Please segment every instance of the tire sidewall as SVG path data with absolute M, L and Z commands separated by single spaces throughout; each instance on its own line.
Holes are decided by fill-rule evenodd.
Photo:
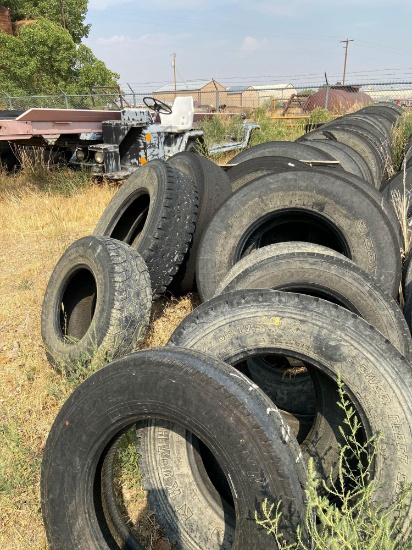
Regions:
M 341 186 L 334 185 L 334 176 L 316 174 L 311 178 L 309 172 L 296 172 L 268 175 L 243 186 L 224 203 L 211 221 L 202 239 L 199 250 L 197 269 L 198 289 L 203 300 L 211 298 L 220 282 L 230 269 L 240 258 L 239 250 L 247 235 L 262 224 L 264 220 L 294 207 L 318 217 L 337 229 L 346 241 L 352 261 L 377 279 L 379 284 L 391 294 L 396 296 L 398 292 L 401 266 L 400 256 L 397 252 L 397 238 L 390 226 L 382 224 L 383 217 L 381 208 L 364 193 L 348 182 Z
M 43 339 L 48 345 L 52 356 L 59 356 L 64 363 L 64 358 L 69 361 L 75 358 L 90 357 L 91 353 L 101 345 L 109 328 L 110 315 L 114 302 L 114 296 L 110 269 L 106 267 L 110 265 L 111 259 L 104 247 L 101 246 L 99 240 L 86 237 L 74 243 L 68 248 L 56 265 L 45 292 L 42 310 L 42 333 Z M 64 294 L 70 281 L 75 273 L 85 269 L 91 273 L 95 281 L 97 293 L 94 312 L 91 325 L 82 339 L 74 343 L 68 343 L 64 337 L 59 323 L 61 306 Z

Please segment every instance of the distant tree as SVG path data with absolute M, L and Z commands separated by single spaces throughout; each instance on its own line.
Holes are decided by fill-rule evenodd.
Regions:
M 75 62 L 73 67 L 74 71 L 73 80 L 71 84 L 67 89 L 72 89 L 76 90 L 76 93 L 89 93 L 91 88 L 94 86 L 116 86 L 119 75 L 111 71 L 105 66 L 104 62 L 96 58 L 91 49 L 82 44 L 77 49 Z
M 83 45 L 77 46 L 69 32 L 59 25 L 46 19 L 42 18 L 22 27 L 18 37 L 0 33 L 0 90 L 11 95 L 28 95 L 61 93 L 62 88 L 66 93 L 84 93 L 89 91 L 90 86 L 97 85 L 114 85 L 119 76 L 106 68 L 103 62 L 98 60 L 93 54 L 90 49 Z
M 305 89 L 300 91 L 299 91 L 297 95 L 313 95 L 315 92 L 315 90 L 311 89 Z
M 88 36 L 91 24 L 84 24 L 87 11 L 88 0 L 2 0 L 1 6 L 9 8 L 12 20 L 33 19 L 45 18 L 67 29 L 75 43 L 79 44 L 83 38 Z

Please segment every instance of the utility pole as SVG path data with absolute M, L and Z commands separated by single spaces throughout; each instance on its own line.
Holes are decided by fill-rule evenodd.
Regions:
M 346 69 L 347 56 L 348 50 L 348 46 L 349 42 L 354 41 L 351 39 L 346 39 L 339 42 L 344 43 L 346 44 L 345 48 L 344 67 L 343 73 L 342 84 L 344 84 L 345 83 Z
M 175 99 L 177 94 L 176 79 L 176 55 L 174 52 L 172 55 L 172 64 L 174 71 L 174 91 Z

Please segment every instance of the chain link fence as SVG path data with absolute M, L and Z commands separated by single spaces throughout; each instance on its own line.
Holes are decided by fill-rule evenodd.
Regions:
M 354 84 L 342 86 L 314 85 L 309 84 L 297 86 L 293 85 L 235 86 L 219 89 L 184 89 L 180 86 L 178 91 L 134 90 L 131 86 L 127 85 L 129 89 L 124 91 L 120 89 L 109 93 L 93 93 L 82 95 L 72 95 L 64 93 L 52 95 L 22 96 L 15 97 L 0 91 L 0 108 L 4 110 L 13 110 L 22 111 L 32 108 L 87 109 L 117 110 L 127 107 L 138 107 L 143 105 L 143 97 L 150 96 L 171 105 L 176 95 L 191 95 L 194 100 L 195 110 L 199 112 L 239 112 L 252 111 L 257 108 L 261 107 L 282 113 L 288 105 L 293 107 L 297 112 L 305 112 L 305 104 L 310 96 L 321 90 L 324 92 L 324 100 L 320 106 L 326 109 L 330 108 L 330 90 L 335 89 L 367 93 L 373 102 L 390 102 L 412 108 L 412 82 L 391 82 L 389 83 L 372 83 Z

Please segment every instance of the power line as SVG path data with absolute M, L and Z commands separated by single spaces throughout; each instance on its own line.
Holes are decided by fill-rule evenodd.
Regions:
M 220 82 L 234 83 L 239 82 L 247 82 L 256 84 L 259 82 L 265 83 L 268 81 L 273 84 L 278 83 L 281 79 L 290 81 L 290 83 L 300 81 L 305 85 L 310 80 L 319 82 L 323 85 L 324 81 L 323 73 L 303 73 L 294 75 L 289 74 L 275 75 L 271 74 L 252 76 L 217 76 L 216 80 Z M 357 81 L 365 80 L 373 76 L 374 81 L 376 81 L 377 73 L 381 74 L 383 78 L 387 79 L 390 77 L 398 78 L 397 72 L 402 73 L 403 80 L 412 74 L 412 67 L 404 68 L 392 68 L 374 69 L 368 70 L 347 72 L 345 76 L 346 81 L 349 76 L 353 82 L 356 78 Z M 143 87 L 144 86 L 159 86 L 170 83 L 170 80 L 151 80 L 149 81 L 132 83 L 132 85 Z M 207 76 L 202 78 L 188 78 L 192 82 L 210 80 Z M 329 77 L 335 79 L 341 75 L 334 73 L 330 73 Z M 176 71 L 181 81 L 185 83 L 185 79 L 183 79 L 176 67 Z

